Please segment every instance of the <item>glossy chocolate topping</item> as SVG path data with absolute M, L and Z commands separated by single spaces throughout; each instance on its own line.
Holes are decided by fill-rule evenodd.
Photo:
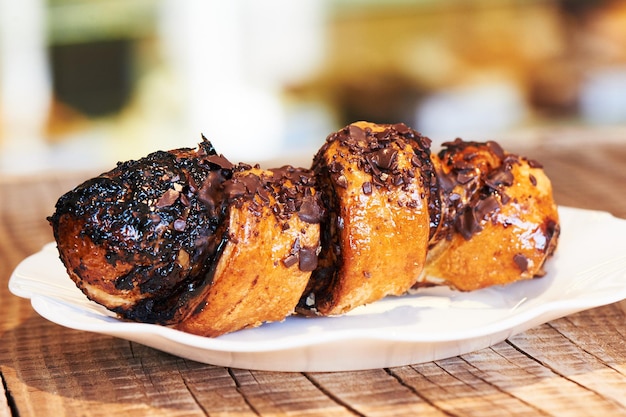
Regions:
M 315 224 L 320 223 L 324 211 L 320 197 L 315 188 L 315 178 L 310 170 L 299 168 L 295 168 L 289 165 L 265 171 L 261 170 L 257 166 L 253 171 L 248 164 L 240 164 L 236 169 L 237 173 L 228 181 L 224 185 L 227 204 L 242 208 L 244 201 L 248 203 L 247 209 L 255 216 L 263 216 L 262 208 L 269 205 L 272 214 L 282 226 L 283 230 L 290 227 L 288 221 L 292 216 L 297 215 L 299 219 L 306 223 Z M 284 258 L 283 262 L 287 268 L 297 263 L 301 271 L 313 271 L 317 265 L 318 247 L 312 248 L 300 245 L 300 240 L 296 240 L 289 254 Z
M 360 192 L 367 196 L 379 190 L 396 192 L 405 195 L 406 199 L 396 199 L 388 203 L 417 208 L 426 201 L 430 218 L 430 231 L 434 234 L 440 219 L 440 209 L 439 184 L 436 180 L 435 173 L 430 157 L 430 140 L 403 124 L 387 125 L 376 125 L 377 130 L 364 125 L 352 124 L 330 135 L 313 159 L 313 169 L 326 212 L 321 222 L 321 242 L 320 265 L 313 273 L 311 281 L 300 302 L 298 310 L 304 314 L 314 310 L 316 303 L 326 303 L 333 297 L 332 290 L 336 284 L 338 270 L 343 263 L 342 244 L 339 231 L 343 228 L 343 217 L 338 215 L 340 204 L 339 192 L 349 186 L 347 178 L 352 176 L 351 169 L 365 174 L 366 180 L 360 184 Z M 423 192 L 418 201 L 409 191 L 410 187 L 415 187 L 416 180 Z M 399 166 L 399 152 L 413 152 L 408 158 L 410 163 Z
M 439 186 L 434 168 L 430 159 L 430 139 L 420 134 L 402 123 L 391 125 L 384 125 L 384 130 L 375 132 L 368 128 L 363 129 L 356 125 L 350 125 L 330 135 L 314 159 L 314 166 L 322 166 L 317 163 L 333 141 L 338 141 L 354 155 L 358 165 L 358 169 L 372 176 L 371 182 L 365 182 L 362 187 L 363 194 L 370 195 L 374 188 L 383 188 L 392 189 L 398 187 L 405 188 L 417 175 L 421 176 L 421 180 L 425 190 L 429 192 L 430 196 L 424 196 L 428 201 L 431 224 L 431 233 L 434 233 L 440 221 L 441 207 L 440 208 Z M 395 142 L 401 150 L 408 144 L 412 147 L 414 154 L 411 158 L 412 168 L 399 169 L 397 161 L 397 150 L 389 145 Z M 346 188 L 346 179 L 344 175 L 344 168 L 340 163 L 331 162 L 327 168 L 329 176 L 337 186 Z M 318 172 L 318 176 L 326 174 Z
M 490 214 L 496 211 L 510 199 L 505 190 L 513 184 L 512 166 L 520 161 L 518 156 L 505 153 L 497 143 L 492 141 L 481 143 L 458 139 L 452 142 L 446 142 L 438 155 L 441 165 L 438 169 L 437 176 L 441 190 L 442 221 L 436 236 L 431 241 L 431 246 L 435 244 L 442 238 L 449 238 L 456 232 L 461 234 L 465 239 L 469 239 L 476 233 L 482 230 L 481 221 Z
M 123 317 L 140 321 L 161 323 L 170 320 L 185 300 L 187 292 L 206 280 L 208 260 L 215 254 L 221 238 L 216 232 L 224 217 L 225 211 L 222 195 L 222 183 L 232 175 L 232 164 L 218 154 L 206 139 L 196 150 L 186 148 L 168 152 L 155 152 L 142 159 L 120 163 L 111 171 L 85 182 L 58 199 L 55 213 L 48 218 L 58 239 L 59 228 L 62 223 L 79 222 L 81 226 L 80 238 L 87 238 L 106 251 L 106 261 L 112 265 L 123 263 L 133 266 L 129 272 L 121 276 L 106 278 L 113 279 L 117 290 L 137 290 L 146 296 L 130 307 L 121 307 L 113 309 Z M 73 272 L 81 279 L 84 272 L 79 266 Z

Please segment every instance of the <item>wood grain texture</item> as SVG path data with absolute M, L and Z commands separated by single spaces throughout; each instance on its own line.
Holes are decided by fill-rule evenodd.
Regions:
M 91 175 L 83 173 L 0 179 L 0 374 L 4 389 L 0 401 L 0 416 L 188 416 L 503 416 L 555 416 L 626 415 L 626 302 L 619 303 L 586 311 L 546 323 L 486 349 L 449 359 L 403 367 L 354 372 L 326 373 L 282 373 L 223 368 L 182 359 L 138 344 L 107 336 L 70 330 L 44 320 L 33 311 L 28 301 L 11 295 L 7 289 L 8 278 L 19 261 L 53 239 L 46 219 L 60 195 Z M 570 143 L 563 139 L 547 137 L 540 147 L 520 145 L 520 151 L 542 162 L 554 184 L 555 196 L 559 204 L 607 211 L 626 219 L 626 133 L 625 141 L 600 145 L 598 141 Z

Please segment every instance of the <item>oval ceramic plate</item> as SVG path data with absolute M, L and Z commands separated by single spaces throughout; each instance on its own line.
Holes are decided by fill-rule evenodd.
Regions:
M 136 342 L 189 359 L 222 366 L 275 371 L 337 371 L 392 367 L 452 357 L 490 346 L 527 329 L 572 313 L 626 299 L 626 222 L 607 213 L 562 207 L 560 211 L 562 232 L 557 252 L 547 265 L 547 275 L 543 278 L 515 283 L 507 286 L 463 293 L 437 287 L 421 290 L 418 294 L 399 297 L 390 297 L 360 308 L 340 317 L 316 318 L 290 317 L 283 321 L 214 338 L 201 337 L 157 325 L 123 322 L 102 307 L 88 300 L 73 284 L 60 261 L 54 244 L 50 244 L 18 265 L 9 282 L 10 291 L 21 297 L 30 298 L 33 308 L 43 317 L 60 325 L 75 329 L 106 334 Z

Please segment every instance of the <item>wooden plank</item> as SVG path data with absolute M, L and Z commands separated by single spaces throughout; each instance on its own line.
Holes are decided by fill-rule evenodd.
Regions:
M 241 391 L 233 377 L 230 370 L 226 368 L 207 365 L 191 361 L 183 360 L 178 362 L 178 367 L 184 383 L 196 402 L 207 415 L 218 417 L 234 416 L 249 417 L 257 416 L 257 413 L 249 403 L 249 399 Z
M 176 369 L 178 358 L 152 350 L 146 355 L 135 356 L 129 342 L 111 337 L 75 331 L 58 326 L 35 316 L 17 328 L 3 335 L 12 349 L 8 352 L 1 352 L 0 363 L 7 364 L 7 357 L 20 357 L 19 361 L 1 369 L 21 416 L 36 415 L 73 416 L 77 415 L 102 416 L 116 414 L 121 416 L 143 414 L 156 415 L 205 415 L 187 389 Z
M 539 358 L 529 356 L 528 353 L 520 351 L 508 343 L 500 343 L 490 349 L 486 349 L 471 355 L 464 355 L 464 359 L 469 362 L 482 378 L 488 381 L 499 389 L 513 396 L 547 414 L 565 416 L 588 415 L 614 415 L 626 411 L 614 403 L 581 386 L 549 368 L 544 366 Z M 542 342 L 538 339 L 537 344 Z
M 407 385 L 391 371 L 379 369 L 367 371 L 332 373 L 314 373 L 308 374 L 309 378 L 333 399 L 358 415 L 371 416 L 442 416 L 446 414 L 423 398 L 420 393 Z
M 512 338 L 510 343 L 523 351 L 545 367 L 551 369 L 554 373 L 593 394 L 583 403 L 578 403 L 579 398 L 566 400 L 569 407 L 576 407 L 580 411 L 587 406 L 599 407 L 597 398 L 602 398 L 602 403 L 614 410 L 626 414 L 626 340 L 626 326 L 623 312 L 616 304 L 587 311 L 549 323 Z
M 355 415 L 341 405 L 314 384 L 304 374 L 296 373 L 266 372 L 232 369 L 231 374 L 237 385 L 239 390 L 258 415 L 267 416 L 348 416 Z
M 626 162 L 626 147 L 620 144 L 615 144 L 600 146 L 594 146 L 591 152 L 580 152 L 587 144 L 580 144 L 580 148 L 573 146 L 564 146 L 560 141 L 551 145 L 547 144 L 539 149 L 535 148 L 523 152 L 543 163 L 545 170 L 552 182 L 556 201 L 561 205 L 597 210 L 608 211 L 619 217 L 626 218 L 626 197 L 615 190 L 623 190 L 626 183 L 626 171 L 622 168 Z
M 470 416 L 475 415 L 496 417 L 504 415 L 527 416 L 538 416 L 543 414 L 541 410 L 500 389 L 495 383 L 482 375 L 474 368 L 473 364 L 462 358 L 457 357 L 439 361 L 392 369 L 392 371 L 405 385 L 409 386 L 428 401 L 450 415 L 461 416 Z

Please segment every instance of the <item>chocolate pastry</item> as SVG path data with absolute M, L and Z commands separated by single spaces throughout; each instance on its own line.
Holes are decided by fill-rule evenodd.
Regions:
M 443 144 L 444 149 L 432 157 L 440 187 L 441 194 L 442 219 L 430 245 L 426 267 L 416 287 L 431 284 L 445 284 L 457 289 L 467 291 L 542 276 L 544 263 L 553 253 L 556 248 L 560 229 L 557 208 L 552 196 L 551 184 L 539 163 L 504 151 L 498 144 L 492 141 L 483 143 L 458 140 Z
M 466 291 L 542 276 L 544 263 L 555 251 L 561 227 L 549 180 L 538 162 L 505 152 L 496 142 L 465 142 L 459 139 L 445 144 L 439 154 L 430 154 L 430 140 L 405 125 L 356 122 L 330 135 L 314 157 L 311 169 L 288 166 L 272 169 L 228 162 L 205 138 L 196 149 L 187 148 L 156 152 L 138 160 L 119 163 L 115 168 L 83 183 L 58 199 L 55 213 L 49 217 L 61 258 L 70 277 L 88 298 L 114 311 L 121 319 L 165 325 L 191 333 L 213 337 L 287 317 L 295 311 L 304 315 L 339 315 L 392 294 L 399 296 L 425 286 L 444 285 Z
M 322 210 L 318 193 L 314 187 L 314 178 L 310 171 L 289 166 L 278 169 L 265 170 L 243 166 L 241 170 L 237 169 L 232 178 L 224 183 L 224 191 L 228 209 L 224 239 L 214 260 L 212 281 L 207 283 L 205 289 L 190 301 L 193 305 L 192 312 L 175 326 L 180 330 L 208 336 L 214 336 L 248 327 L 254 327 L 266 322 L 282 320 L 293 312 L 313 270 L 317 267 L 317 257 L 320 249 L 319 226 Z
M 435 211 L 429 211 L 429 200 L 438 189 L 429 155 L 430 140 L 402 124 L 382 125 L 358 121 L 329 136 L 315 157 L 313 167 L 326 209 L 326 214 L 322 221 L 322 250 L 317 267 L 300 302 L 298 311 L 305 314 L 333 315 L 345 313 L 358 306 L 378 300 L 387 295 L 400 295 L 410 289 L 420 275 L 425 263 L 430 233 L 431 214 Z
M 139 160 L 122 163 L 112 170 L 84 183 L 60 198 L 50 219 L 60 255 L 71 278 L 87 297 L 115 312 L 123 319 L 171 326 L 196 334 L 214 336 L 269 321 L 281 320 L 293 312 L 312 271 L 316 266 L 319 249 L 319 222 L 322 212 L 311 171 L 289 167 L 266 171 L 242 165 L 235 166 L 217 153 L 206 139 L 197 150 L 183 149 L 155 153 Z
M 89 180 L 64 195 L 57 201 L 55 213 L 48 219 L 52 226 L 60 256 L 72 280 L 92 300 L 119 314 L 122 318 L 143 322 L 167 324 L 179 321 L 187 314 L 189 297 L 197 286 L 203 285 L 210 273 L 210 266 L 221 238 L 218 230 L 225 216 L 225 207 L 222 195 L 222 183 L 232 175 L 232 164 L 216 153 L 209 141 L 203 141 L 197 150 L 181 149 L 168 152 L 155 152 L 142 159 L 121 163 L 111 171 Z

